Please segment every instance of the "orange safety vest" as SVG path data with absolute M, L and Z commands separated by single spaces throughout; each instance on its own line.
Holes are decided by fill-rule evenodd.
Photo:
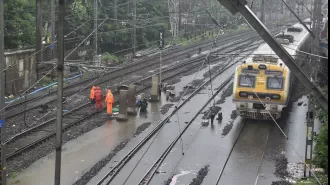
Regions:
M 114 102 L 114 98 L 112 92 L 111 94 L 111 90 L 108 90 L 108 91 L 105 101 L 107 104 L 107 112 L 108 114 L 112 114 L 112 105 Z
M 90 92 L 90 99 L 94 100 L 95 98 L 95 91 L 96 87 L 94 86 L 93 86 Z

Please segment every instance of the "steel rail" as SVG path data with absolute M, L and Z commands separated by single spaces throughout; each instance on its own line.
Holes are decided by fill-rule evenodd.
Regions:
M 48 139 L 53 136 L 54 136 L 55 133 L 51 133 L 39 139 L 23 147 L 19 148 L 21 149 L 16 150 L 8 155 L 7 158 L 10 159 L 16 156 L 34 146 Z M 84 117 L 83 118 L 65 126 L 64 127 L 63 131 L 64 131 L 72 127 L 89 118 L 103 111 L 105 109 L 98 111 L 97 111 Z M 193 61 L 197 63 L 193 65 L 183 71 L 179 72 L 179 74 L 185 72 L 186 72 L 199 66 L 199 61 L 202 59 L 198 58 L 197 58 Z M 55 118 L 46 122 L 42 125 L 38 125 L 38 126 L 32 128 L 26 132 L 25 133 L 21 133 L 20 136 L 26 135 L 27 133 L 42 127 L 43 126 L 44 126 L 48 123 L 55 120 Z M 188 62 L 177 65 L 165 71 L 166 72 L 172 72 L 172 70 L 178 67 L 183 67 L 187 65 L 191 65 L 192 63 L 193 62 L 189 61 Z M 140 83 L 147 80 L 151 79 L 152 75 L 150 76 L 142 79 L 137 81 L 138 82 L 133 82 L 133 84 Z M 178 73 L 174 74 L 170 76 L 163 79 L 167 80 L 174 77 L 178 75 Z M 73 110 L 72 111 L 80 109 L 91 103 L 87 103 Z M 150 88 L 151 85 L 148 85 L 148 86 L 141 89 L 138 91 L 140 92 Z M 222 57 L 220 58 L 212 58 L 214 59 L 210 62 L 213 62 L 226 57 Z M 14 142 L 12 140 L 7 143 L 7 146 L 10 142 Z M 71 114 L 73 112 L 70 112 L 65 115 Z M 115 102 L 118 103 L 118 102 L 119 101 Z
M 8 144 L 29 133 L 41 127 L 54 121 L 55 121 L 55 118 L 51 118 L 53 119 L 47 120 L 47 121 L 35 126 L 28 129 L 14 136 L 5 142 Z M 191 60 L 193 61 L 188 61 L 174 66 L 164 71 L 166 72 L 170 71 L 178 67 L 187 66 L 185 65 L 190 65 L 196 62 L 198 63 L 199 61 L 204 59 L 204 55 L 202 55 L 200 56 Z M 80 109 L 89 105 L 90 105 L 89 101 L 88 103 L 82 105 L 64 114 L 64 116 L 70 115 L 76 111 L 80 110 Z M 244 44 L 243 44 L 227 52 L 231 52 L 237 49 L 237 48 L 244 47 Z M 257 38 L 258 37 L 253 37 L 242 41 L 241 44 L 247 41 Z M 222 48 L 220 49 L 222 50 L 229 49 L 227 48 L 233 47 L 233 45 L 229 45 Z M 142 81 L 147 79 L 151 77 L 150 76 L 139 80 Z M 222 57 L 219 59 L 224 58 L 226 57 Z M 138 82 L 140 81 L 136 82 L 134 83 L 140 83 Z M 215 52 L 217 52 L 216 50 Z
M 96 82 L 93 85 L 99 85 L 110 80 L 114 80 L 119 78 L 125 75 L 131 74 L 135 72 L 158 64 L 157 58 L 153 57 L 141 62 L 141 61 L 136 62 L 125 65 L 119 69 L 112 70 L 106 73 L 106 75 L 110 73 L 110 77 L 105 75 L 103 80 L 100 79 Z M 206 47 L 214 43 L 209 42 L 201 46 L 199 45 L 193 45 L 193 46 L 169 53 L 164 57 L 164 61 L 169 61 L 174 58 L 182 56 L 198 49 L 195 47 Z M 18 106 L 22 105 L 46 98 L 51 96 L 55 94 L 56 90 L 49 93 L 39 96 L 13 105 L 7 108 L 7 112 L 4 114 L 6 115 L 13 111 L 18 109 Z M 69 85 L 65 87 L 65 91 L 69 91 L 71 89 L 88 84 L 88 83 L 101 77 L 101 75 L 99 76 L 93 77 L 77 83 Z M 248 32 L 242 33 L 229 38 L 225 38 L 221 43 L 223 42 L 225 43 L 230 40 L 243 38 L 248 35 L 253 35 L 254 34 L 253 30 Z M 12 118 L 16 116 L 35 109 L 41 105 L 37 105 L 30 108 L 22 110 L 17 113 L 13 113 L 5 117 L 8 119 Z M 70 96 L 78 92 L 80 90 L 67 93 L 66 92 L 65 97 Z M 50 103 L 55 101 L 55 99 L 47 102 L 45 103 Z M 123 74 L 123 70 L 130 70 L 127 72 Z M 91 85 L 84 88 L 86 89 L 90 88 L 92 85 Z M 128 69 L 133 68 L 133 71 Z M 148 62 L 153 61 L 150 63 Z
M 175 145 L 186 131 L 200 114 L 205 108 L 221 91 L 228 83 L 232 81 L 232 77 L 235 75 L 233 73 L 225 82 L 218 87 L 218 89 L 207 102 L 203 105 L 195 115 L 184 128 L 181 132 L 168 147 L 163 153 L 152 166 L 146 173 L 142 179 L 137 185 L 145 185 L 149 184 L 150 181 L 156 172 L 157 170 L 168 155 Z
M 207 81 L 198 87 L 200 88 L 197 89 L 186 99 L 168 116 L 159 124 L 154 128 L 148 136 L 147 136 L 134 147 L 131 151 L 126 154 L 124 158 L 122 158 L 105 176 L 96 184 L 98 185 L 102 185 L 106 179 L 108 185 L 120 171 L 131 158 L 137 153 L 140 148 L 144 146 L 144 144 L 150 140 L 167 122 L 175 113 L 193 97 L 202 89 L 203 89 L 205 85 L 206 85 L 211 81 Z M 236 62 L 229 65 L 228 65 L 223 69 L 211 78 L 213 79 L 217 77 L 218 76 L 237 63 L 238 62 Z

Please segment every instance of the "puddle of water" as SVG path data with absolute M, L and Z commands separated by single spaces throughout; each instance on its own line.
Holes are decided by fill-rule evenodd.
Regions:
M 173 177 L 171 182 L 170 185 L 175 185 L 179 182 L 178 179 L 179 177 L 190 174 L 192 172 L 186 171 L 181 171 L 181 173 L 177 175 L 176 175 Z

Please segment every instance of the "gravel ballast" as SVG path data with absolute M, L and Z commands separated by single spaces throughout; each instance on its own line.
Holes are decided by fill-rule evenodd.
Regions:
M 125 148 L 128 143 L 130 140 L 131 139 L 127 139 L 118 145 L 117 145 L 114 150 L 111 151 L 107 156 L 102 159 L 97 163 L 87 172 L 77 181 L 72 185 L 86 185 L 96 174 L 102 170 L 102 168 L 106 166 L 116 154 L 124 148 Z M 148 128 L 151 124 L 150 121 L 139 126 L 136 131 L 134 135 L 134 137 L 138 136 L 140 134 Z
M 209 171 L 209 165 L 205 166 L 198 172 L 197 177 L 193 179 L 191 183 L 188 185 L 201 185 L 204 179 L 207 175 Z

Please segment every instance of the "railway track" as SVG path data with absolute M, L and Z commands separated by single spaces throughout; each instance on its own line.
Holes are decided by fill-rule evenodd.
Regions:
M 40 119 L 36 121 L 39 122 L 45 121 L 47 122 L 46 118 L 47 118 L 51 117 L 50 118 L 49 120 L 55 119 L 50 116 L 54 116 L 55 118 L 55 115 L 48 115 L 48 117 L 44 118 L 42 116 L 38 116 L 38 113 L 37 115 L 36 111 L 31 112 L 33 113 L 32 115 L 37 117 L 41 117 L 44 119 Z M 32 129 L 34 129 L 34 127 L 31 127 L 26 130 L 22 131 L 22 132 L 17 134 L 17 135 L 21 135 L 22 134 L 27 132 L 25 131 L 28 131 Z M 246 41 L 247 39 L 256 38 L 256 36 L 250 36 L 250 38 L 241 39 L 240 42 L 242 42 Z M 21 126 L 25 120 L 20 119 L 20 120 L 15 121 L 16 124 L 20 122 Z M 85 106 L 89 105 L 88 103 L 81 106 L 77 106 L 80 108 L 84 107 Z M 221 50 L 226 50 L 224 49 L 228 48 L 225 44 L 225 47 L 222 47 Z M 110 82 L 113 82 L 111 81 L 106 81 L 105 83 L 114 84 Z M 8 138 L 12 139 L 12 137 L 16 138 L 16 135 L 15 135 Z M 232 45 L 236 44 L 238 43 L 233 42 L 232 41 Z M 76 110 L 78 110 L 78 108 L 73 109 Z M 85 94 L 87 93 L 88 95 L 88 92 L 85 92 Z M 33 109 L 32 107 L 31 111 Z M 239 45 L 240 44 L 242 43 L 239 43 Z M 72 112 L 74 111 L 69 111 Z M 238 42 L 237 40 L 236 42 Z M 89 90 L 88 88 L 87 90 Z M 54 99 L 53 101 L 55 101 Z M 158 64 L 157 65 L 158 67 Z
M 116 69 L 105 73 L 103 77 L 100 75 L 64 87 L 64 97 L 68 97 L 73 95 L 79 92 L 83 89 L 88 90 L 94 85 L 99 85 L 110 81 L 114 81 L 126 75 L 132 74 L 141 70 L 145 70 L 147 68 L 153 69 L 158 67 L 159 61 L 158 56 L 153 56 L 145 60 L 119 66 L 121 69 Z M 18 102 L 6 108 L 6 114 L 5 112 L 6 119 L 10 119 L 33 110 L 34 110 L 42 105 L 56 102 L 56 90 L 47 93 L 45 92 L 40 96 L 29 98 L 25 101 Z M 191 46 L 177 50 L 171 50 L 164 53 L 163 59 L 164 65 L 171 63 L 173 59 L 178 60 L 185 58 L 188 53 L 194 52 L 198 51 L 198 48 L 206 48 L 213 44 L 213 42 L 207 41 L 203 43 Z M 250 31 L 224 38 L 221 38 L 217 41 L 219 45 L 227 43 L 230 41 L 237 40 L 250 36 L 251 34 L 255 34 L 254 31 Z M 92 84 L 89 84 L 94 81 L 96 81 Z M 274 28 L 274 26 L 271 27 Z
M 22 133 L 16 136 L 6 143 L 7 145 L 9 155 L 7 156 L 9 160 L 10 159 L 33 147 L 34 147 L 55 135 L 55 117 L 41 124 L 31 128 Z M 94 109 L 90 106 L 90 103 L 86 103 L 72 110 L 64 115 L 64 131 L 103 111 L 90 111 Z M 200 61 L 205 59 L 205 56 L 201 56 L 191 60 L 173 66 L 167 70 L 163 71 L 163 75 L 165 81 L 177 76 L 178 75 L 189 71 L 198 68 L 200 65 Z M 146 77 L 146 78 L 133 82 L 138 85 L 138 91 L 141 92 L 151 87 L 151 76 Z M 243 45 L 236 47 L 230 45 L 226 47 L 228 53 L 236 50 L 245 46 L 249 43 L 252 38 L 246 40 L 247 44 L 241 43 Z M 215 62 L 224 58 L 209 58 L 212 60 L 209 62 Z M 118 92 L 114 92 L 115 97 L 118 97 Z M 28 139 L 25 138 L 28 137 Z
M 148 165 L 144 163 L 142 168 L 137 168 L 137 166 L 141 160 L 137 159 L 133 160 L 134 156 L 143 156 L 147 153 L 141 154 L 141 150 L 143 150 L 147 147 L 146 153 L 148 150 L 155 140 L 160 132 L 170 132 L 163 126 L 167 125 L 168 121 L 173 118 L 176 112 L 184 106 L 187 102 L 191 101 L 192 98 L 209 84 L 209 80 L 207 80 L 198 88 L 175 109 L 170 115 L 166 118 L 146 137 L 140 142 L 114 166 L 96 185 L 111 184 L 131 184 L 127 181 L 131 176 L 135 169 L 140 169 L 137 171 L 147 171 L 138 182 L 135 175 L 134 178 L 135 184 L 143 185 L 148 184 L 157 170 L 171 150 L 181 137 L 191 125 L 197 117 L 205 108 L 223 89 L 228 83 L 232 81 L 233 73 L 229 74 L 224 74 L 228 69 L 232 69 L 233 65 L 238 61 L 232 62 L 220 71 L 214 75 L 212 75 L 212 80 L 217 81 L 217 77 L 223 74 L 229 78 L 223 79 L 219 78 L 222 83 L 214 89 L 217 89 L 212 97 L 207 100 L 205 104 L 202 105 L 202 108 L 195 112 L 193 117 L 188 123 L 186 122 L 184 127 L 182 131 L 176 136 L 169 136 L 175 138 L 172 142 L 164 146 L 157 149 L 158 153 L 164 150 L 157 159 L 153 160 L 154 157 L 149 158 L 147 163 L 149 163 Z M 116 178 L 126 165 L 130 167 L 127 167 L 128 171 L 122 172 L 126 174 L 120 178 L 124 178 L 129 174 L 125 182 L 120 181 L 116 181 Z M 132 162 L 130 161 L 138 161 L 135 167 L 131 169 L 134 164 L 127 164 Z M 147 166 L 151 167 L 147 170 L 143 170 Z M 148 146 L 150 147 L 145 146 L 145 145 L 150 142 L 152 143 Z M 154 161 L 154 163 L 150 164 L 149 160 L 150 161 Z M 171 120 L 170 123 L 175 122 L 174 120 Z M 152 141 L 150 141 L 153 137 L 155 139 Z M 209 90 L 209 87 L 205 88 Z M 208 78 L 206 77 L 204 80 Z M 160 143 L 157 144 L 160 145 Z
M 247 184 L 252 184 L 257 185 L 260 175 L 260 169 L 263 163 L 264 159 L 264 154 L 273 125 L 268 123 L 262 123 L 259 121 L 249 121 L 245 120 L 243 128 L 239 134 L 231 149 L 229 154 L 226 158 L 224 165 L 223 165 L 216 182 L 216 185 L 229 184 L 239 184 L 243 183 L 242 181 Z M 240 151 L 244 146 L 245 150 L 244 154 L 234 151 Z M 233 178 L 240 174 L 240 176 L 244 175 L 246 178 Z M 236 163 L 240 163 L 241 168 L 239 169 L 233 165 L 238 164 Z M 246 163 L 246 165 L 243 164 Z
M 106 81 L 121 77 L 125 75 L 130 74 L 145 68 L 153 66 L 158 65 L 159 61 L 159 56 L 153 56 L 148 59 L 118 66 L 119 68 L 105 73 L 104 77 L 98 80 L 94 84 L 96 85 L 104 83 Z M 57 90 L 52 90 L 54 91 L 49 92 L 37 97 L 28 98 L 26 101 L 21 101 L 10 106 L 6 108 L 6 118 L 8 119 L 38 107 L 42 104 L 49 103 L 54 101 Z M 214 43 L 208 41 L 201 44 L 194 45 L 183 48 L 176 50 L 171 50 L 163 53 L 163 60 L 164 64 L 170 61 L 179 57 L 185 57 L 189 53 L 198 51 L 198 48 L 205 48 L 209 46 Z M 100 77 L 102 75 L 97 75 L 97 76 L 64 87 L 64 96 L 69 96 L 79 91 L 83 87 L 89 88 L 93 85 L 87 85 Z M 253 31 L 248 31 L 250 32 L 243 33 L 225 38 L 221 38 L 218 42 L 225 43 L 231 40 L 242 38 L 247 35 L 253 33 Z M 25 104 L 29 104 L 42 99 L 46 99 L 44 102 L 34 105 L 25 109 Z

